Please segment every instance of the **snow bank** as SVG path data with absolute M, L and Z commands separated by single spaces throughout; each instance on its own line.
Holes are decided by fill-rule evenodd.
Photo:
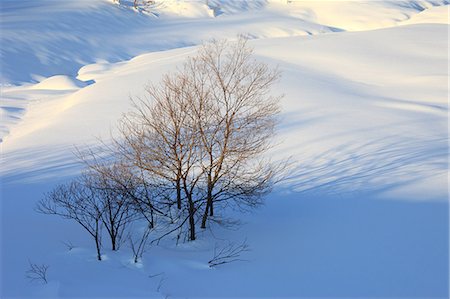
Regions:
M 2 31 L 2 43 L 6 46 L 1 49 L 0 61 L 2 68 L 0 82 L 15 84 L 33 81 L 33 74 L 47 77 L 59 74 L 74 76 L 79 68 L 87 64 L 94 63 L 101 59 L 114 62 L 130 58 L 149 51 L 166 50 L 199 43 L 203 40 L 213 37 L 233 37 L 239 32 L 255 38 L 329 33 L 338 30 L 363 30 L 381 28 L 392 26 L 436 5 L 448 4 L 449 0 L 393 1 L 274 1 L 208 0 L 185 1 L 181 0 L 159 1 L 151 11 L 154 15 L 142 14 L 130 8 L 132 1 L 122 0 L 123 5 L 115 5 L 110 1 L 86 1 L 68 0 L 64 1 L 44 0 L 3 0 L 0 15 Z
M 36 78 L 46 78 L 61 75 L 85 81 L 92 80 L 100 69 L 106 66 L 103 62 L 116 62 L 149 52 L 191 46 L 213 37 L 233 38 L 238 34 L 243 34 L 251 38 L 267 38 L 324 34 L 342 31 L 366 30 L 406 24 L 430 22 L 448 22 L 447 0 L 399 1 L 304 1 L 264 0 L 250 1 L 232 0 L 186 1 L 180 0 L 158 1 L 150 8 L 151 15 L 132 10 L 133 0 L 122 0 L 120 5 L 113 1 L 103 1 L 3 0 L 0 12 L 1 38 L 4 45 L 0 50 L 0 63 L 2 67 L 0 81 L 4 93 L 10 93 L 9 84 L 36 83 Z M 22 97 L 20 101 L 10 101 L 1 109 L 2 121 L 0 128 L 2 138 L 9 132 L 10 126 L 18 122 L 24 114 L 29 101 Z M 77 81 L 76 88 L 84 85 Z
M 432 7 L 423 11 L 400 23 L 400 24 L 404 25 L 413 24 L 430 23 L 445 24 L 450 24 L 450 6 L 449 5 L 443 6 Z
M 88 85 L 88 84 L 82 81 L 62 75 L 56 75 L 58 76 L 54 76 L 47 78 L 39 83 L 32 86 L 31 89 L 35 89 L 56 90 L 70 90 L 82 88 Z
M 288 14 L 294 17 L 347 31 L 357 31 L 378 29 L 395 26 L 400 23 L 413 17 L 418 14 L 424 14 L 435 5 L 448 5 L 450 1 L 364 1 L 354 1 L 350 0 L 344 1 L 329 1 L 325 0 L 313 1 L 276 1 L 269 1 L 279 9 L 285 9 Z M 448 15 L 441 11 L 437 13 L 441 16 L 444 23 L 448 22 Z

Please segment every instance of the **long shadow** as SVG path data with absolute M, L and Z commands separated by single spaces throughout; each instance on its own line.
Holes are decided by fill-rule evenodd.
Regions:
M 62 145 L 49 148 L 45 147 L 24 149 L 2 154 L 1 160 L 0 181 L 2 185 L 35 183 L 48 181 L 54 179 L 60 180 L 78 174 L 82 166 L 80 162 L 76 157 L 74 153 L 75 147 L 70 145 Z
M 396 136 L 391 136 L 369 141 L 358 145 L 346 144 L 331 149 L 304 160 L 297 156 L 298 162 L 284 186 L 292 191 L 303 193 L 326 194 L 338 194 L 352 192 L 366 192 L 379 193 L 442 174 L 448 171 L 448 138 L 437 138 L 426 140 L 407 139 Z
M 449 285 L 449 205 L 447 196 L 427 196 L 414 200 L 400 193 L 393 195 L 385 192 L 398 188 L 407 187 L 437 175 L 448 175 L 448 138 L 436 138 L 427 140 L 407 139 L 400 136 L 391 136 L 356 144 L 345 144 L 304 159 L 297 157 L 299 161 L 291 176 L 269 197 L 266 207 L 250 226 L 253 246 L 258 246 L 255 257 L 268 262 L 256 265 L 259 275 L 245 282 L 250 290 L 270 275 L 274 283 L 269 286 L 262 284 L 260 291 L 267 296 L 287 297 L 366 298 L 418 298 L 447 298 Z M 272 254 L 280 249 L 274 248 L 282 248 L 282 254 Z M 281 275 L 284 279 L 276 280 Z
M 401 195 L 379 197 L 387 191 L 407 186 L 448 172 L 448 138 L 408 138 L 400 136 L 389 136 L 367 141 L 356 140 L 307 157 L 297 156 L 298 163 L 287 180 L 268 199 L 266 207 L 257 213 L 248 215 L 247 224 L 242 229 L 230 233 L 237 237 L 247 236 L 252 251 L 250 263 L 234 265 L 221 271 L 203 271 L 197 278 L 211 286 L 201 291 L 183 278 L 193 273 L 191 268 L 181 269 L 169 275 L 177 283 L 176 288 L 184 291 L 179 296 L 196 296 L 213 297 L 218 294 L 224 297 L 325 297 L 341 298 L 358 297 L 432 298 L 445 297 L 448 292 L 449 239 L 447 198 L 430 196 L 421 201 L 412 201 Z M 73 154 L 73 146 L 33 148 L 4 154 L 1 171 L 2 183 L 8 185 L 4 194 L 7 198 L 2 203 L 2 240 L 10 240 L 2 247 L 7 273 L 13 276 L 2 275 L 5 283 L 13 283 L 26 266 L 27 238 L 43 235 L 42 231 L 30 231 L 27 221 L 38 219 L 31 208 L 44 191 L 48 191 L 48 185 L 77 173 L 80 167 Z M 302 126 L 318 121 L 312 117 L 304 123 L 287 123 L 285 128 Z M 45 233 L 58 234 L 58 228 L 49 220 Z M 19 205 L 26 211 L 16 214 L 17 200 L 25 201 Z M 45 251 L 45 244 L 39 244 L 40 251 Z M 15 236 L 25 236 L 15 240 Z M 19 270 L 14 270 L 20 262 Z
M 332 298 L 348 298 L 352 297 L 365 298 L 446 298 L 448 291 L 449 256 L 448 201 L 421 202 L 393 199 L 379 200 L 366 193 L 340 195 L 310 195 L 284 192 L 271 195 L 266 206 L 250 225 L 248 234 L 253 253 L 254 263 L 246 266 L 243 275 L 254 273 L 252 277 L 241 284 L 242 289 L 246 285 L 249 290 L 259 287 L 259 292 L 265 296 L 307 298 L 315 297 Z M 272 281 L 269 285 L 260 282 L 266 280 Z M 255 295 L 251 290 L 243 295 Z

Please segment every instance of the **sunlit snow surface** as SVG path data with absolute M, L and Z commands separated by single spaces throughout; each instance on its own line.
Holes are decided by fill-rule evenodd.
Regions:
M 0 172 L 2 183 L 1 215 L 2 223 L 1 298 L 41 297 L 46 298 L 120 298 L 275 297 L 444 297 L 448 295 L 448 89 L 448 1 L 219 1 L 166 1 L 151 14 L 139 13 L 124 5 L 118 6 L 108 1 L 1 0 L 1 110 L 2 162 Z M 158 81 L 162 74 L 179 66 L 187 56 L 195 55 L 197 43 L 211 38 L 234 37 L 238 32 L 249 36 L 257 59 L 280 68 L 284 75 L 273 93 L 283 93 L 281 121 L 271 155 L 276 158 L 290 157 L 296 162 L 291 177 L 268 196 L 266 206 L 252 214 L 234 215 L 244 222 L 238 230 L 214 229 L 214 237 L 208 230 L 197 241 L 176 247 L 170 242 L 148 250 L 141 265 L 134 265 L 126 243 L 117 254 L 105 249 L 106 260 L 97 263 L 91 241 L 75 224 L 56 218 L 36 214 L 32 209 L 44 192 L 76 175 L 80 168 L 72 154 L 74 146 L 94 145 L 97 137 L 109 138 L 117 119 L 130 108 L 129 97 L 143 95 L 145 84 Z M 240 242 L 246 238 L 252 250 L 243 256 L 247 261 L 211 270 L 206 266 L 216 243 L 224 239 Z M 49 264 L 49 284 L 30 283 L 25 276 L 29 261 Z M 78 247 L 69 251 L 63 243 L 70 241 Z

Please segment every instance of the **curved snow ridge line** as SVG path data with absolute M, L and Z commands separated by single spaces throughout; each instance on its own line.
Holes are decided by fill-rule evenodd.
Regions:
M 50 0 L 35 0 L 39 3 L 44 3 L 47 10 L 43 15 L 39 5 L 33 5 L 30 0 L 23 0 L 30 7 L 24 11 L 13 6 L 8 13 L 2 14 L 3 36 L 9 47 L 2 49 L 2 60 L 3 68 L 1 81 L 13 83 L 31 82 L 34 74 L 46 77 L 60 73 L 74 75 L 74 71 L 85 65 L 99 60 L 120 61 L 146 52 L 166 50 L 197 44 L 214 36 L 233 37 L 240 33 L 247 34 L 253 38 L 264 37 L 316 34 L 335 31 L 324 26 L 290 17 L 268 10 L 255 14 L 228 15 L 221 18 L 197 18 L 189 19 L 170 16 L 156 19 L 111 5 L 109 3 L 97 2 L 103 7 L 91 7 L 83 1 L 79 3 L 79 7 L 70 7 L 71 0 L 66 4 L 55 4 Z M 60 8 L 68 5 L 71 9 Z
M 194 0 L 184 1 L 156 0 L 152 7 L 148 5 L 141 12 L 149 12 L 154 16 L 159 17 L 164 14 L 190 18 L 227 16 L 252 12 L 257 13 L 263 10 L 273 10 L 302 20 L 309 21 L 325 27 L 335 28 L 339 31 L 358 31 L 385 28 L 406 24 L 429 23 L 449 24 L 448 9 L 449 0 L 413 1 L 375 1 L 346 1 L 350 3 L 339 1 L 329 1 L 263 0 L 244 1 L 240 0 Z M 373 19 L 372 10 L 374 10 L 377 18 Z
M 178 13 L 161 14 L 156 18 L 128 9 L 123 6 L 112 5 L 113 1 L 83 1 L 24 0 L 20 1 L 6 1 L 0 14 L 2 22 L 2 36 L 9 46 L 2 49 L 1 61 L 3 68 L 0 81 L 13 83 L 30 82 L 33 78 L 32 73 L 47 77 L 60 73 L 74 75 L 74 71 L 85 65 L 99 60 L 120 61 L 150 51 L 174 49 L 188 45 L 194 45 L 213 36 L 232 37 L 241 32 L 252 38 L 261 38 L 306 35 L 315 35 L 343 31 L 367 30 L 396 26 L 397 23 L 433 6 L 449 4 L 448 0 L 420 1 L 325 1 L 264 0 L 252 1 L 230 0 L 169 1 L 156 0 L 160 6 L 164 4 L 168 11 L 177 10 L 173 7 L 188 5 Z M 220 8 L 215 17 L 195 13 L 197 6 L 208 6 Z M 120 0 L 125 5 L 133 5 L 133 0 Z M 443 9 L 435 14 L 446 14 Z M 192 17 L 183 17 L 184 13 Z M 41 13 L 45 7 L 45 14 Z
M 129 74 L 131 72 L 136 72 L 146 68 L 153 64 L 170 60 L 174 60 L 187 57 L 185 55 L 194 54 L 197 50 L 197 46 L 187 46 L 189 47 L 178 48 L 165 51 L 157 51 L 143 54 L 133 57 L 130 59 L 118 62 L 108 62 L 104 61 L 97 63 L 85 65 L 78 70 L 76 79 L 86 82 L 92 81 L 97 82 L 112 76 L 120 74 L 121 76 Z M 170 52 L 170 56 L 166 54 Z
M 190 0 L 186 1 L 172 0 L 161 0 L 136 2 L 133 0 L 108 0 L 109 2 L 122 8 L 129 9 L 133 11 L 138 12 L 156 17 L 173 16 L 192 18 L 200 18 L 204 17 L 211 18 L 217 17 L 225 14 L 236 14 L 251 11 L 257 11 L 266 7 L 269 1 L 265 0 L 253 0 L 249 1 L 241 0 Z
M 363 31 L 394 27 L 400 25 L 409 20 L 408 24 L 423 23 L 428 23 L 415 17 L 419 15 L 427 16 L 430 11 L 434 11 L 435 19 L 429 23 L 437 23 L 448 24 L 448 5 L 450 1 L 445 0 L 439 1 L 319 1 L 294 1 L 291 2 L 290 9 L 288 13 L 292 16 L 326 26 L 338 28 L 342 31 Z
M 2 96 L 8 96 L 1 101 L 5 104 L 0 107 L 0 114 L 2 117 L 2 123 L 0 123 L 0 143 L 12 132 L 14 126 L 21 122 L 26 116 L 27 109 L 29 105 L 48 105 L 47 114 L 52 116 L 56 116 L 76 104 L 76 93 L 93 84 L 104 79 L 116 76 L 124 76 L 141 71 L 152 64 L 180 59 L 180 61 L 188 55 L 196 52 L 196 47 L 188 47 L 166 51 L 160 51 L 143 54 L 122 62 L 110 63 L 105 61 L 80 67 L 76 78 L 64 75 L 58 75 L 45 78 L 41 78 L 41 81 L 35 84 L 25 84 L 21 86 L 15 86 L 5 87 L 2 91 Z M 29 134 L 45 125 L 47 125 L 40 121 L 38 125 L 21 132 L 14 132 L 14 137 L 20 137 Z M 173 54 L 167 55 L 168 52 L 173 52 Z
M 30 89 L 51 90 L 76 90 L 92 84 L 92 82 L 87 82 L 81 81 L 76 78 L 72 78 L 68 76 L 64 75 L 57 75 L 45 79 L 38 83 L 34 85 L 30 86 Z
M 444 105 L 434 104 L 422 103 L 410 101 L 401 100 L 397 99 L 387 99 L 386 101 L 382 101 L 374 102 L 373 105 L 394 109 L 425 113 L 436 114 L 442 116 L 447 115 L 448 111 L 448 107 L 442 106 Z
M 428 8 L 417 14 L 412 16 L 406 20 L 398 23 L 400 25 L 421 24 L 425 23 L 450 24 L 450 5 L 443 6 L 436 6 Z
M 145 1 L 136 3 L 132 0 L 108 0 L 112 3 L 121 7 L 157 17 L 174 16 L 190 18 L 219 17 L 226 15 L 235 15 L 250 12 L 257 13 L 260 11 L 269 9 L 289 11 L 295 16 L 306 19 L 320 19 L 329 20 L 333 15 L 342 20 L 342 15 L 356 19 L 371 16 L 366 14 L 357 14 L 357 12 L 369 12 L 374 10 L 378 10 L 387 16 L 392 15 L 391 18 L 395 21 L 405 21 L 417 14 L 437 6 L 448 5 L 450 1 L 446 0 L 390 1 L 348 1 L 341 1 L 319 0 L 313 1 L 291 0 L 252 0 L 250 1 L 240 0 L 163 0 Z M 405 11 L 398 14 L 395 11 Z
M 73 105 L 72 101 L 66 102 L 65 98 L 94 83 L 94 80 L 81 80 L 63 75 L 57 75 L 46 78 L 35 84 L 26 84 L 19 86 L 8 87 L 2 88 L 2 104 L 0 108 L 1 121 L 0 126 L 0 142 L 3 142 L 11 132 L 14 126 L 23 120 L 27 115 L 27 109 L 29 105 L 45 105 L 54 101 L 58 101 L 59 109 L 47 110 L 48 115 L 54 115 L 69 108 Z M 19 136 L 24 134 L 24 132 L 16 134 Z M 37 129 L 41 126 L 37 126 L 33 129 Z

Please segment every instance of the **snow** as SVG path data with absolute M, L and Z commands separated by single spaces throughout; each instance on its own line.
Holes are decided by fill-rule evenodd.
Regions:
M 138 13 L 125 4 L 119 6 L 109 1 L 6 1 L 1 2 L 2 42 L 1 55 L 2 72 L 1 129 L 2 136 L 1 199 L 2 232 L 1 298 L 104 298 L 293 297 L 446 297 L 448 293 L 449 237 L 448 218 L 448 1 L 219 1 L 164 1 L 153 14 Z M 234 37 L 238 33 L 249 35 L 257 59 L 280 68 L 284 75 L 273 93 L 284 93 L 282 119 L 271 155 L 276 158 L 289 157 L 296 162 L 290 178 L 269 195 L 263 208 L 248 214 L 233 214 L 244 223 L 234 230 L 215 227 L 200 234 L 199 240 L 176 246 L 170 240 L 149 248 L 140 264 L 131 263 L 131 252 L 126 243 L 117 253 L 104 249 L 105 261 L 98 262 L 90 239 L 73 223 L 54 217 L 37 214 L 33 208 L 44 192 L 76 175 L 81 169 L 73 154 L 74 146 L 96 145 L 98 136 L 108 140 L 119 117 L 130 108 L 130 97 L 143 95 L 146 83 L 158 81 L 162 74 L 175 69 L 186 57 L 195 55 L 198 43 L 209 38 Z M 214 246 L 230 240 L 239 243 L 246 239 L 252 250 L 242 255 L 247 260 L 212 269 L 206 264 L 212 255 Z M 24 277 L 29 261 L 49 264 L 49 284 L 30 283 Z M 71 250 L 61 243 L 71 241 L 76 247 Z
M 62 75 L 56 75 L 58 76 L 53 76 L 46 79 L 31 87 L 33 89 L 56 90 L 65 90 L 78 89 L 89 85 L 82 81 Z
M 412 16 L 411 18 L 400 23 L 401 25 L 414 24 L 430 23 L 443 24 L 450 24 L 449 11 L 449 5 L 443 6 L 431 7 L 425 10 L 418 14 Z

